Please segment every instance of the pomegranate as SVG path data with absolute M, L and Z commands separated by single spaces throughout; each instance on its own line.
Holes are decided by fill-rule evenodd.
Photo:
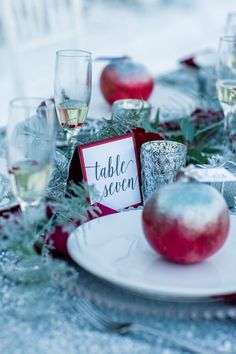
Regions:
M 183 183 L 177 182 L 166 186 L 156 191 L 150 196 L 145 205 L 143 210 L 142 219 L 143 228 L 146 239 L 153 249 L 168 260 L 179 263 L 190 264 L 202 261 L 216 252 L 221 248 L 227 237 L 229 228 L 229 212 L 225 200 L 217 190 L 210 186 L 205 184 L 189 182 Z
M 114 60 L 107 65 L 103 70 L 100 77 L 100 87 L 106 101 L 110 104 L 117 100 L 122 99 L 128 98 L 139 99 L 147 100 L 151 94 L 154 86 L 154 80 L 153 78 L 144 65 L 136 63 L 131 60 L 126 58 L 127 59 Z

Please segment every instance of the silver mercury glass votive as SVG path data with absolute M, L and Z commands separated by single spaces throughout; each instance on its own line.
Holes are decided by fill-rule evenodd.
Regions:
M 187 149 L 185 145 L 177 142 L 169 141 L 149 141 L 151 142 L 144 143 L 141 147 L 141 175 L 142 189 L 143 199 L 146 200 L 149 195 L 154 191 L 164 185 L 174 182 L 179 171 L 184 165 L 186 161 L 186 157 Z
M 126 116 L 130 114 L 140 114 L 141 119 L 149 119 L 151 114 L 151 110 L 152 108 L 151 104 L 146 101 L 139 99 L 121 99 L 116 101 L 115 101 L 112 106 L 112 114 L 117 116 L 121 118 Z

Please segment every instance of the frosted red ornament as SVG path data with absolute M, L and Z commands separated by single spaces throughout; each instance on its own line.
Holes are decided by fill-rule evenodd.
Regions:
M 109 104 L 112 104 L 116 100 L 129 98 L 134 99 L 140 99 L 147 100 L 151 94 L 154 86 L 154 80 L 152 76 L 144 65 L 136 63 L 129 59 L 121 60 L 116 60 L 108 64 L 103 70 L 101 74 L 100 81 L 100 87 L 104 97 Z
M 228 208 L 224 199 L 218 191 L 212 187 L 205 184 L 197 183 L 179 183 L 181 182 L 168 185 L 154 192 L 147 201 L 144 207 L 142 217 L 143 229 L 147 240 L 151 247 L 161 255 L 171 261 L 179 263 L 188 264 L 195 263 L 203 260 L 212 255 L 220 249 L 226 240 L 228 234 L 230 221 Z

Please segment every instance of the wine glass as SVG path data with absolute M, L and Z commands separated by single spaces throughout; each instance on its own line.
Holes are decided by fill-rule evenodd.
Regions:
M 229 13 L 227 17 L 224 31 L 224 35 L 229 36 L 236 36 L 236 13 Z
M 226 155 L 228 159 L 235 159 L 236 147 L 236 37 L 230 36 L 224 36 L 220 38 L 220 40 L 216 68 L 216 80 L 217 95 L 223 110 L 224 114 L 224 126 L 226 142 Z
M 61 50 L 56 53 L 55 83 L 54 90 L 54 95 L 56 106 L 58 119 L 61 126 L 66 132 L 68 144 L 68 157 L 70 160 L 77 142 L 77 136 L 87 116 L 91 94 L 91 80 L 92 76 L 91 61 L 91 53 L 83 50 Z
M 48 183 L 52 165 L 52 159 L 54 154 L 55 142 L 55 108 L 54 103 L 50 100 L 39 98 L 18 98 L 10 101 L 10 107 L 9 118 L 7 126 L 7 161 L 8 169 L 12 191 L 14 195 L 19 202 L 22 211 L 24 212 L 32 206 L 38 206 L 44 196 Z
M 18 234 L 14 234 L 12 249 L 8 249 L 8 262 L 1 268 L 1 272 L 10 279 L 22 282 L 29 282 L 40 281 L 46 276 L 45 265 L 43 261 L 43 257 L 39 257 L 35 252 L 33 247 L 37 237 L 37 233 L 40 232 L 40 225 L 46 222 L 45 208 L 42 202 L 44 197 L 49 180 L 54 155 L 56 126 L 55 125 L 55 104 L 50 100 L 39 98 L 18 98 L 11 101 L 9 107 L 9 117 L 7 125 L 6 140 L 7 165 L 9 174 L 12 191 L 20 205 L 22 213 L 21 215 L 16 214 L 9 222 L 13 222 L 13 230 L 21 235 L 20 240 Z

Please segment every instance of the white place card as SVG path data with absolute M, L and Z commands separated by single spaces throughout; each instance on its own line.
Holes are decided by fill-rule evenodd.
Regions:
M 188 173 L 188 175 L 194 178 L 200 182 L 231 182 L 236 181 L 236 177 L 231 173 L 229 171 L 222 167 L 212 168 L 201 168 L 193 167 Z
M 142 203 L 140 186 L 138 162 L 136 152 L 135 141 L 132 133 L 123 136 L 109 139 L 79 147 L 79 154 L 84 180 L 90 185 L 94 185 L 96 190 L 98 193 L 98 198 L 90 194 L 90 200 L 91 204 L 97 202 L 113 209 L 118 210 L 132 206 L 136 206 Z

